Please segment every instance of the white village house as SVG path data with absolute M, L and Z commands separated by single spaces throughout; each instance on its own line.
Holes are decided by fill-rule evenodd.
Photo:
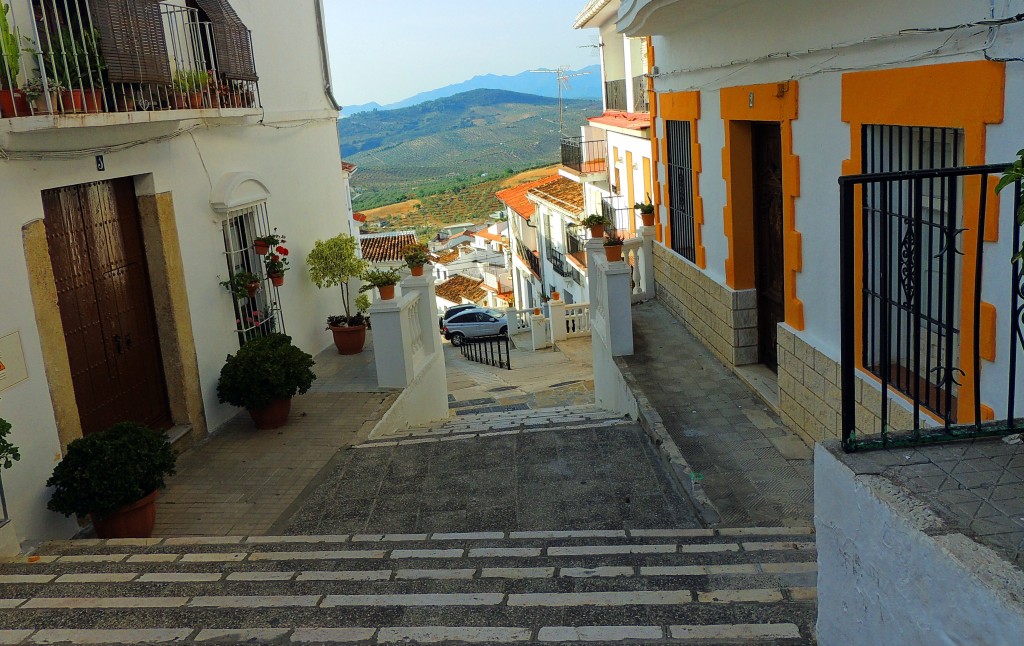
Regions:
M 78 528 L 74 520 L 46 511 L 46 480 L 69 441 L 130 418 L 166 430 L 181 446 L 198 440 L 236 414 L 237 409 L 218 403 L 215 388 L 225 355 L 238 349 L 240 339 L 272 329 L 289 333 L 300 348 L 314 355 L 331 342 L 322 329 L 324 317 L 338 310 L 338 294 L 319 291 L 309 280 L 303 259 L 315 241 L 350 231 L 352 219 L 336 134 L 338 107 L 331 94 L 320 1 L 279 3 L 250 0 L 204 0 L 139 4 L 140 13 L 127 22 L 118 19 L 120 3 L 97 0 L 90 14 L 78 16 L 78 4 L 33 0 L 6 0 L 8 25 L 26 39 L 27 49 L 0 71 L 16 70 L 14 88 L 37 77 L 41 52 L 50 51 L 57 25 L 70 25 L 72 36 L 84 42 L 97 32 L 106 70 L 76 71 L 72 90 L 44 94 L 31 105 L 7 89 L 0 124 L 0 253 L 9 261 L 0 289 L 0 416 L 13 423 L 12 439 L 23 458 L 1 474 L 9 521 L 0 527 L 0 541 L 8 551 L 24 540 L 72 536 Z M 272 286 L 250 242 L 274 231 L 287 236 L 290 265 L 282 287 Z M 245 268 L 263 279 L 256 299 L 236 299 L 218 283 Z

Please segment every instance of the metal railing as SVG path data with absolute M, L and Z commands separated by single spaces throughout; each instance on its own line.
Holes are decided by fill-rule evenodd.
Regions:
M 1005 268 L 1008 276 L 986 279 L 989 285 L 1010 281 L 1009 350 L 1007 375 L 987 375 L 982 393 L 982 295 L 986 222 L 991 196 L 989 178 L 1006 170 L 1004 165 L 888 172 L 841 177 L 841 244 L 840 248 L 842 441 L 846 451 L 935 443 L 965 438 L 1013 434 L 1021 430 L 1020 420 L 1014 420 L 1018 355 L 1024 342 L 1024 272 L 1019 262 L 991 265 Z M 996 403 L 1005 395 L 1005 418 L 983 406 L 983 398 Z M 1020 249 L 1021 225 L 1014 221 L 1013 249 Z M 1013 213 L 1020 212 L 1020 181 L 1016 182 Z M 985 364 L 986 372 L 1002 369 L 1002 362 Z M 994 360 L 995 339 L 985 353 Z M 995 384 L 1006 384 L 1005 392 Z
M 561 159 L 562 165 L 579 173 L 599 173 L 607 170 L 607 141 L 602 139 L 585 142 L 581 136 L 575 137 L 561 137 Z
M 131 20 L 131 29 L 125 26 L 127 18 L 113 27 L 118 49 L 113 49 L 109 40 L 104 43 L 101 26 L 107 26 L 110 18 L 91 14 L 92 3 L 63 0 L 25 0 L 24 11 L 9 10 L 0 21 L 0 41 L 8 34 L 18 47 L 0 47 L 0 112 L 4 118 L 38 115 L 154 111 L 193 109 L 255 108 L 260 106 L 258 82 L 228 78 L 218 67 L 218 43 L 224 52 L 230 43 L 215 38 L 216 25 L 200 20 L 198 10 L 164 2 L 146 6 Z M 218 27 L 247 46 L 232 50 L 237 57 L 241 51 L 249 59 L 243 63 L 253 69 L 251 33 L 236 26 Z M 23 15 L 24 28 L 16 24 L 18 14 Z M 122 80 L 125 76 L 138 79 L 129 83 Z
M 546 248 L 547 258 L 556 273 L 563 277 L 569 277 L 572 273 L 572 268 L 567 261 L 564 254 L 554 248 L 550 240 L 549 240 Z
M 634 217 L 634 210 L 631 205 L 627 205 L 624 197 L 617 195 L 602 197 L 601 204 L 602 213 L 610 224 L 605 227 L 610 232 L 619 232 L 628 231 L 630 219 Z
M 463 356 L 470 360 L 495 367 L 511 370 L 509 335 L 499 335 L 464 339 L 460 349 Z
M 649 84 L 649 80 L 646 74 L 632 78 L 633 104 L 633 112 L 644 113 L 649 112 L 649 98 L 648 94 Z
M 628 111 L 626 91 L 626 80 L 624 79 L 605 81 L 605 110 L 611 110 Z
M 522 239 L 516 236 L 516 244 L 517 254 L 524 263 L 526 263 L 537 277 L 541 277 L 542 275 L 540 263 L 540 259 L 523 243 Z

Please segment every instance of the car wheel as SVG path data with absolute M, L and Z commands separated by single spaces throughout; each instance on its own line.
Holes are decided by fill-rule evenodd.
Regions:
M 508 332 L 508 328 L 506 327 L 502 327 L 499 332 L 500 337 L 501 336 L 506 336 Z
M 453 346 L 458 347 L 463 345 L 465 338 L 463 334 L 459 333 L 455 333 L 450 336 L 450 341 Z

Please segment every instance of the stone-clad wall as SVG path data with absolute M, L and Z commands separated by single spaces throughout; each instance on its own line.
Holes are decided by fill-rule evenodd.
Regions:
M 804 341 L 785 325 L 778 327 L 778 350 L 779 366 L 778 379 L 781 415 L 787 425 L 812 442 L 841 437 L 841 408 L 840 365 Z M 881 430 L 881 390 L 879 384 L 857 377 L 856 382 L 856 426 L 862 434 L 879 434 Z M 905 430 L 913 428 L 913 414 L 894 394 L 889 401 L 890 430 Z
M 654 244 L 654 265 L 657 298 L 705 344 L 721 360 L 729 366 L 739 366 L 758 362 L 756 290 L 736 291 L 720 284 L 661 244 Z

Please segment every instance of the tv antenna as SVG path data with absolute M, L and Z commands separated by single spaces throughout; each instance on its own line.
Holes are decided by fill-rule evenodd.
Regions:
M 558 92 L 559 112 L 559 131 L 560 137 L 563 133 L 563 89 L 569 89 L 570 85 L 569 79 L 590 74 L 590 72 L 580 72 L 571 70 L 568 66 L 563 65 L 555 69 L 545 69 L 529 70 L 533 73 L 542 73 L 555 74 Z

